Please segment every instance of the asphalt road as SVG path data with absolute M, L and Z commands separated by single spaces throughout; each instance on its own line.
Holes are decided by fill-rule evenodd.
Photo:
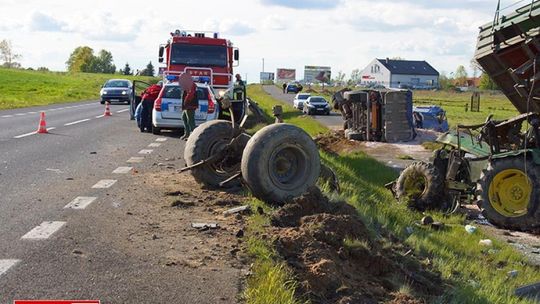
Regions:
M 331 112 L 329 116 L 325 115 L 315 115 L 312 117 L 331 129 L 342 129 L 343 124 L 343 120 L 340 114 L 335 112 Z M 275 98 L 288 102 L 293 105 L 293 101 L 296 94 L 284 94 L 281 89 L 280 89 L 274 85 L 265 85 L 263 87 L 265 91 Z M 329 103 L 332 101 L 328 101 Z
M 84 102 L 4 111 L 0 111 L 0 303 L 11 303 L 15 299 L 100 299 L 104 303 L 127 303 L 136 300 L 145 303 L 212 303 L 220 299 L 233 299 L 237 292 L 235 276 L 228 269 L 211 275 L 187 269 L 166 269 L 126 252 L 113 241 L 116 225 L 120 229 L 130 205 L 138 204 L 137 197 L 130 196 L 131 171 L 143 172 L 153 170 L 153 164 L 167 158 L 175 158 L 182 154 L 184 142 L 179 140 L 177 134 L 172 137 L 161 137 L 164 141 L 156 144 L 156 136 L 138 131 L 133 121 L 129 120 L 128 105 L 111 105 L 113 117 L 103 117 L 104 106 L 95 101 Z M 31 134 L 37 129 L 40 111 L 45 111 L 49 134 Z M 79 209 L 68 208 L 77 199 Z M 158 153 L 159 147 L 153 148 L 157 144 L 168 148 Z M 97 188 L 100 182 L 110 188 Z M 205 284 L 211 284 L 215 287 L 209 290 Z M 137 163 L 128 163 L 129 158 Z

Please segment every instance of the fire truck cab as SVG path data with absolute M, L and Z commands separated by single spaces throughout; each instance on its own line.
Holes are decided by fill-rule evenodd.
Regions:
M 233 84 L 233 68 L 239 65 L 239 50 L 233 46 L 232 42 L 226 39 L 220 38 L 218 33 L 210 32 L 177 30 L 171 33 L 171 37 L 167 43 L 159 47 L 159 62 L 166 65 L 163 75 L 179 75 L 184 73 L 188 73 L 194 77 L 209 77 L 210 81 L 209 85 L 217 92 L 229 89 Z

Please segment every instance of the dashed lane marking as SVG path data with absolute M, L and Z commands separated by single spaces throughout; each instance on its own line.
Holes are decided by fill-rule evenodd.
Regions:
M 104 117 L 104 114 L 100 115 L 94 117 L 96 118 L 100 118 Z
M 19 139 L 22 138 L 36 134 L 37 134 L 37 131 L 33 131 L 33 132 L 26 133 L 21 135 L 15 136 L 14 137 L 15 139 Z M 47 128 L 47 131 L 53 130 L 57 128 L 55 127 L 49 127 L 51 128 Z
M 81 120 L 80 120 L 64 124 L 64 126 L 69 126 L 84 122 L 92 120 L 90 119 L 83 119 Z
M 103 179 L 105 180 L 101 180 L 93 186 L 92 187 L 92 188 L 97 189 L 102 189 L 109 188 L 114 185 L 117 181 L 118 180 Z
M 0 117 L 4 118 L 10 118 L 15 116 L 13 115 L 4 115 Z
M 128 159 L 127 162 L 130 163 L 139 163 L 143 161 L 144 159 L 144 157 L 132 157 Z
M 147 146 L 149 147 L 156 148 L 156 147 L 160 147 L 161 145 L 161 143 L 151 143 Z
M 20 261 L 21 260 L 13 259 L 0 259 L 0 276 L 1 276 L 5 273 L 12 267 L 19 263 Z
M 128 109 L 121 109 L 123 110 L 116 111 L 116 113 L 120 113 L 125 112 L 130 110 Z
M 167 138 L 161 137 L 160 138 L 156 138 L 156 140 L 154 141 L 159 142 L 163 142 L 167 141 Z
M 151 149 L 143 149 L 138 152 L 140 154 L 150 154 L 154 151 Z
M 20 238 L 23 239 L 35 239 L 33 240 L 47 239 L 66 224 L 66 222 L 60 221 L 46 221 L 37 226 Z
M 111 173 L 118 174 L 126 174 L 130 172 L 133 168 L 131 167 L 119 167 L 116 169 Z
M 26 113 L 19 113 L 15 114 L 15 116 L 24 116 L 28 114 Z
M 65 209 L 84 209 L 98 198 L 96 197 L 89 197 L 79 196 L 81 197 L 77 197 L 72 201 L 63 208 Z

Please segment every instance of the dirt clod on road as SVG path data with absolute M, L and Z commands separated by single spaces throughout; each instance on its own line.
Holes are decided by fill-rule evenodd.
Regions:
M 275 246 L 278 252 L 294 271 L 300 283 L 299 295 L 307 295 L 313 303 L 374 303 L 395 301 L 390 303 L 421 303 L 431 295 L 437 294 L 440 289 L 441 280 L 439 276 L 421 267 L 419 262 L 410 257 L 404 257 L 394 248 L 392 243 L 382 238 L 375 239 L 362 221 L 353 207 L 343 202 L 331 202 L 316 188 L 311 188 L 309 192 L 278 210 L 272 217 L 272 227 L 269 232 L 275 239 Z M 396 291 L 407 284 L 417 297 L 405 296 Z M 406 302 L 398 300 L 407 298 Z

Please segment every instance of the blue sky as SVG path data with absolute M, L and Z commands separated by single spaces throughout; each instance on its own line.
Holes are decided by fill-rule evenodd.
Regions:
M 262 58 L 265 58 L 265 70 L 275 72 L 276 68 L 297 68 L 297 77 L 303 77 L 303 65 L 330 65 L 335 76 L 339 70 L 349 75 L 353 69 L 365 67 L 373 58 L 398 57 L 414 60 L 427 60 L 439 71 L 452 72 L 460 63 L 468 67 L 473 54 L 479 26 L 491 21 L 497 4 L 496 0 L 390 0 L 375 1 L 353 0 L 251 0 L 229 1 L 221 0 L 160 2 L 160 5 L 149 6 L 147 1 L 107 1 L 103 0 L 85 1 L 52 0 L 47 2 L 32 0 L 0 0 L 0 39 L 10 39 L 16 51 L 22 55 L 22 64 L 26 67 L 46 66 L 54 70 L 65 70 L 65 62 L 73 49 L 81 45 L 88 45 L 95 50 L 106 49 L 112 52 L 117 68 L 128 62 L 134 68 L 142 68 L 150 60 L 157 64 L 158 45 L 167 41 L 169 32 L 175 29 L 196 29 L 218 31 L 241 49 L 241 63 L 237 70 L 251 81 L 256 81 L 262 68 Z M 502 0 L 502 6 L 512 5 L 518 0 Z

